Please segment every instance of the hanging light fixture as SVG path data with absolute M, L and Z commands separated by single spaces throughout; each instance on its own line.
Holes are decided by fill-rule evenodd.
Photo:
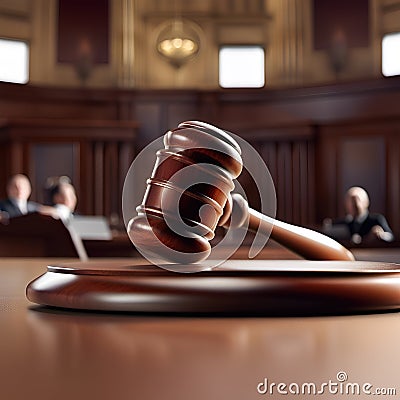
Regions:
M 157 51 L 170 62 L 174 66 L 178 68 L 180 67 L 197 54 L 200 48 L 200 40 L 194 24 L 187 20 L 177 18 L 168 22 L 167 22 L 161 30 L 157 38 Z

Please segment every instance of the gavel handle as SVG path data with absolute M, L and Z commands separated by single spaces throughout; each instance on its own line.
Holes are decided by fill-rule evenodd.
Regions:
M 239 194 L 233 194 L 232 197 L 233 202 L 232 207 L 232 220 L 240 220 L 244 223 L 247 219 L 248 229 L 254 232 L 258 232 L 269 234 L 272 239 L 305 258 L 312 260 L 325 260 L 354 261 L 354 257 L 352 253 L 338 242 L 327 236 L 313 230 L 293 225 L 274 219 L 248 207 L 247 202 Z M 237 217 L 242 213 L 242 218 Z M 247 218 L 243 218 L 247 214 Z

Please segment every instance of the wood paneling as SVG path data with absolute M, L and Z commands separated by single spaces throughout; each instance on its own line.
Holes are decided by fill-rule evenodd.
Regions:
M 371 211 L 385 210 L 386 180 L 386 159 L 385 138 L 381 136 L 366 137 L 362 135 L 355 136 L 347 136 L 340 141 L 339 157 L 338 162 L 339 183 L 337 188 L 338 192 L 344 194 L 351 186 L 360 186 L 366 189 L 369 194 L 371 202 Z M 343 204 L 339 204 L 338 213 L 343 212 Z
M 368 0 L 313 0 L 313 23 L 314 29 L 313 36 L 314 48 L 317 50 L 326 50 L 332 48 L 335 33 L 340 32 L 344 35 L 345 45 L 353 47 L 365 47 L 369 45 L 370 35 L 369 28 L 370 16 Z
M 0 175 L 4 194 L 5 178 L 14 172 L 30 172 L 30 152 L 33 145 L 73 143 L 79 150 L 79 206 L 83 212 L 111 215 L 120 207 L 121 190 L 125 176 L 135 152 L 135 143 L 140 149 L 184 119 L 197 119 L 211 123 L 237 134 L 252 144 L 266 162 L 276 186 L 278 218 L 307 226 L 319 225 L 325 217 L 337 217 L 342 215 L 343 192 L 349 184 L 366 185 L 371 194 L 371 208 L 386 215 L 396 235 L 400 236 L 400 108 L 400 77 L 362 82 L 352 82 L 315 87 L 273 90 L 102 90 L 46 88 L 0 84 L 0 118 L 4 118 L 0 135 L 2 146 Z M 248 185 L 249 198 L 255 208 L 259 199 L 256 188 L 245 174 L 241 180 Z
M 314 132 L 312 127 L 301 126 L 286 128 L 272 128 L 259 129 L 254 132 L 246 132 L 241 135 L 249 141 L 260 154 L 266 163 L 274 183 L 277 197 L 277 218 L 301 225 L 310 225 L 315 224 L 315 210 L 314 205 L 315 191 L 314 182 L 315 178 L 314 159 Z
M 10 152 L 10 159 L 2 160 L 2 168 L 6 176 L 22 172 L 30 176 L 33 186 L 32 199 L 41 202 L 43 201 L 42 191 L 46 177 L 64 174 L 69 175 L 77 191 L 78 199 L 78 212 L 85 214 L 91 214 L 121 217 L 121 210 L 120 201 L 124 178 L 135 153 L 136 123 L 119 121 L 41 119 L 6 120 L 0 128 L 0 134 L 4 148 Z M 2 188 L 4 197 L 4 184 Z
M 49 200 L 45 198 L 44 188 L 46 184 L 46 178 L 53 176 L 69 176 L 77 189 L 80 192 L 79 159 L 80 148 L 79 143 L 60 143 L 48 142 L 40 142 L 29 144 L 27 151 L 27 157 L 29 164 L 28 170 L 31 171 L 29 175 L 32 185 L 32 197 L 36 199 L 39 203 L 44 203 Z
M 110 25 L 109 4 L 109 0 L 58 0 L 57 47 L 57 61 L 63 63 L 77 63 L 80 57 L 88 57 L 89 63 L 101 63 L 106 64 L 109 60 L 109 38 L 110 34 L 109 29 Z
M 351 186 L 363 186 L 369 193 L 371 202 L 370 211 L 382 213 L 386 216 L 395 234 L 399 236 L 399 188 L 400 138 L 400 118 L 392 118 L 367 121 L 363 120 L 337 124 L 319 126 L 319 145 L 320 155 L 318 159 L 318 183 L 317 196 L 321 199 L 321 203 L 317 210 L 317 219 L 323 220 L 324 216 L 335 217 L 344 214 L 343 203 L 343 197 L 346 190 Z

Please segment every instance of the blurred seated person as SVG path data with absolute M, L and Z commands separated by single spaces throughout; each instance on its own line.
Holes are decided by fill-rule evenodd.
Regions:
M 71 183 L 70 179 L 66 176 L 61 176 L 63 177 L 49 178 L 47 181 L 45 189 L 47 193 L 48 201 L 51 205 L 42 206 L 40 212 L 43 214 L 49 215 L 56 219 L 60 219 L 64 224 L 68 230 L 77 252 L 81 261 L 86 261 L 88 258 L 86 250 L 79 235 L 76 231 L 71 223 L 77 203 L 77 198 L 74 186 Z
M 62 177 L 56 179 L 52 178 L 52 182 L 47 188 L 49 199 L 51 206 L 46 206 L 41 209 L 41 212 L 62 220 L 64 224 L 68 224 L 72 217 L 76 207 L 77 203 L 77 198 L 75 190 L 68 177 Z
M 345 206 L 346 214 L 345 218 L 333 222 L 329 220 L 324 220 L 325 232 L 329 235 L 335 237 L 341 228 L 345 228 L 347 232 L 346 236 L 350 238 L 353 243 L 358 244 L 364 241 L 370 241 L 376 239 L 388 242 L 393 241 L 394 236 L 385 217 L 381 214 L 373 214 L 369 212 L 369 207 L 370 201 L 367 193 L 362 187 L 352 187 L 347 192 L 345 196 Z M 343 239 L 343 237 L 336 237 L 338 239 Z
M 22 174 L 18 174 L 11 176 L 6 186 L 7 198 L 1 201 L 0 202 L 0 211 L 3 218 L 11 218 L 39 211 L 41 206 L 40 204 L 28 200 L 31 194 L 31 184 L 27 176 Z M 2 219 L 1 215 L 0 219 Z

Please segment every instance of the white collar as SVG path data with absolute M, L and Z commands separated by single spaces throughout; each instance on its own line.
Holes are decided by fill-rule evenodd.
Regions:
M 28 210 L 27 207 L 27 200 L 12 198 L 10 198 L 11 202 L 18 207 L 20 211 L 24 214 L 27 214 Z

